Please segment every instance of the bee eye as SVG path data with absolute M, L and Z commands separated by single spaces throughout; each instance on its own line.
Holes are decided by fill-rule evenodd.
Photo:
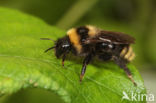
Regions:
M 88 33 L 88 29 L 85 27 L 80 27 L 78 28 L 77 29 L 77 33 L 83 35 L 83 34 L 87 34 Z
M 69 44 L 66 44 L 62 45 L 63 48 L 65 48 L 69 47 Z

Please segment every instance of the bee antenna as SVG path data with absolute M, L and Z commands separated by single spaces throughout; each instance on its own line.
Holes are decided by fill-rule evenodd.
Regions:
M 52 46 L 54 47 L 51 47 L 44 51 L 45 53 L 52 49 L 53 49 L 57 46 Z
M 39 38 L 42 40 L 52 40 L 50 41 L 56 42 L 56 41 L 50 38 Z

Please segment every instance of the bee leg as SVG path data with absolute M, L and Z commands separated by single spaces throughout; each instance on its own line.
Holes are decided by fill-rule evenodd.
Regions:
M 81 71 L 80 78 L 80 82 L 81 82 L 84 76 L 86 69 L 87 64 L 88 65 L 92 58 L 92 57 L 91 53 L 90 55 L 86 56 L 83 62 L 83 65 Z
M 122 68 L 125 72 L 130 80 L 132 81 L 135 86 L 137 86 L 137 85 L 134 80 L 132 76 L 131 71 L 127 68 L 126 63 L 125 61 L 119 58 L 117 59 L 115 59 L 116 64 L 119 66 L 121 67 L 119 68 Z
M 62 65 L 64 68 L 64 63 L 66 56 L 66 54 L 64 54 L 62 58 Z

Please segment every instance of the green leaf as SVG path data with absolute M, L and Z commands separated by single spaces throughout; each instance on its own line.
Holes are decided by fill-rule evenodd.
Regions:
M 65 31 L 60 30 L 54 27 L 48 25 L 40 19 L 21 13 L 17 11 L 4 8 L 0 8 L 0 94 L 10 94 L 16 92 L 21 89 L 24 88 L 34 87 L 41 88 L 57 93 L 65 102 L 70 103 L 115 103 L 113 102 L 119 103 L 121 102 L 126 103 L 130 103 L 133 101 L 122 100 L 123 92 L 124 90 L 130 97 L 131 92 L 138 93 L 146 93 L 142 78 L 141 77 L 137 70 L 133 65 L 129 64 L 128 65 L 133 74 L 134 79 L 138 85 L 136 88 L 133 84 L 127 77 L 122 69 L 121 69 L 115 64 L 111 62 L 103 63 L 105 62 L 95 62 L 87 66 L 87 71 L 83 80 L 82 84 L 79 83 L 79 75 L 81 70 L 82 62 L 82 57 L 78 60 L 74 56 L 72 60 L 69 56 L 68 59 L 65 63 L 64 69 L 61 65 L 61 60 L 56 58 L 53 51 L 47 53 L 43 53 L 45 49 L 52 46 L 54 42 L 40 40 L 40 38 L 45 37 L 52 38 L 56 40 L 59 37 L 66 35 Z

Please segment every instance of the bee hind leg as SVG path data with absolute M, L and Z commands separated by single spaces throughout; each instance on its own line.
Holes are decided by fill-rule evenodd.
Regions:
M 132 75 L 131 71 L 127 68 L 126 63 L 125 61 L 119 58 L 117 58 L 116 57 L 115 62 L 119 67 L 123 69 L 128 77 L 132 82 L 134 85 L 134 86 L 138 86 L 137 85 L 134 80 L 132 76 Z

